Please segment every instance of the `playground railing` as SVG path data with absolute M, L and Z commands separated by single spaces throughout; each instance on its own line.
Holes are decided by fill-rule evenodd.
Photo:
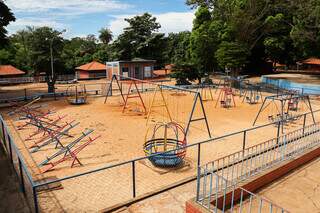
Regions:
M 219 175 L 213 171 L 209 171 L 207 175 L 209 179 L 204 182 L 210 186 L 208 191 L 205 196 L 201 200 L 197 200 L 198 203 L 209 211 L 214 213 L 221 212 L 248 212 L 246 213 L 257 212 L 259 213 L 264 212 L 278 212 L 285 213 L 289 211 L 263 197 L 257 195 L 241 187 L 238 187 L 234 182 L 230 181 Z M 229 193 L 231 196 L 227 197 Z
M 1 82 L 3 82 L 3 84 L 16 84 L 29 83 L 46 82 L 45 76 L 39 76 L 37 77 L 25 77 L 7 78 L 1 78 Z M 57 81 L 67 81 L 75 79 L 75 75 L 71 75 L 73 74 L 69 75 L 58 75 L 57 77 Z
M 33 212 L 57 210 L 49 208 L 50 203 L 59 210 L 71 210 L 78 209 L 79 204 L 88 210 L 97 211 L 104 209 L 106 211 L 119 208 L 124 204 L 129 204 L 138 200 L 196 180 L 198 176 L 197 168 L 207 162 L 212 161 L 212 156 L 219 156 L 214 153 L 218 145 L 236 144 L 236 148 L 222 154 L 231 154 L 238 150 L 250 160 L 244 161 L 249 164 L 251 159 L 258 161 L 254 153 L 265 151 L 266 154 L 260 155 L 266 157 L 268 152 L 276 153 L 275 150 L 282 151 L 286 146 L 285 155 L 292 153 L 297 152 L 307 145 L 312 146 L 308 142 L 308 138 L 319 133 L 308 134 L 315 130 L 309 125 L 312 124 L 309 113 L 296 116 L 303 119 L 296 131 L 282 135 L 280 128 L 282 122 L 276 122 L 250 128 L 198 142 L 190 141 L 185 148 L 187 151 L 187 159 L 184 166 L 180 172 L 175 170 L 164 170 L 152 167 L 149 162 L 148 158 L 159 154 L 141 157 L 117 163 L 107 165 L 99 168 L 68 176 L 51 181 L 45 181 L 39 182 L 31 176 L 28 167 L 16 146 L 6 125 L 5 121 L 1 118 L 1 136 L 5 135 L 5 140 L 2 136 L 1 141 L 7 152 L 10 160 L 12 155 L 17 155 L 17 160 L 11 161 L 14 167 L 18 177 L 22 177 L 20 181 L 21 188 L 25 188 L 25 195 L 31 206 Z M 219 165 L 220 171 L 225 173 L 228 169 L 228 179 L 231 177 L 230 169 L 224 168 L 227 164 L 220 160 Z M 254 137 L 257 133 L 261 133 L 264 138 L 270 138 L 269 142 L 264 142 L 265 146 L 260 144 L 258 138 Z M 54 191 L 43 191 L 42 188 L 49 188 L 55 184 L 60 184 L 64 188 Z M 252 171 L 247 169 L 246 171 L 233 176 L 239 180 L 245 175 L 252 174 Z M 278 144 L 271 138 L 279 138 Z M 261 161 L 260 169 L 263 162 L 269 163 L 273 161 Z M 279 159 L 284 156 L 283 154 L 274 159 Z M 313 112 L 316 113 L 320 112 L 320 110 Z M 19 170 L 19 163 L 22 169 Z M 239 159 L 243 159 L 241 154 Z M 229 165 L 231 169 L 234 166 Z M 302 135 L 301 139 L 297 138 Z M 269 152 L 268 149 L 274 150 Z
M 34 87 L 12 90 L 8 90 L 2 89 L 7 92 L 0 93 L 0 103 L 6 103 L 14 101 L 24 101 L 31 100 L 37 97 L 53 99 L 56 99 L 67 96 L 66 92 L 67 88 L 73 84 L 56 84 L 55 87 L 55 91 L 52 93 L 48 93 L 48 87 L 44 86 L 38 87 Z M 87 95 L 93 97 L 97 97 L 104 96 L 106 85 L 106 83 L 85 83 Z
M 257 175 L 266 170 L 279 164 L 284 161 L 300 155 L 306 151 L 320 145 L 320 123 L 316 123 L 288 133 L 267 141 L 247 148 L 241 151 L 233 153 L 208 163 L 198 168 L 197 189 L 197 201 L 206 208 L 210 208 L 210 202 L 205 200 L 212 197 L 215 192 L 215 185 L 211 183 L 214 176 L 217 175 L 223 178 L 221 179 L 227 181 L 223 184 L 226 189 L 242 182 L 253 176 Z M 222 184 L 218 182 L 217 184 Z
M 19 182 L 20 190 L 24 195 L 26 199 L 27 203 L 29 207 L 32 211 L 35 211 L 34 199 L 36 196 L 36 190 L 34 186 L 34 182 L 26 163 L 21 153 L 17 147 L 11 134 L 7 125 L 2 116 L 0 116 L 0 141 L 3 148 L 8 157 L 9 160 L 13 167 Z

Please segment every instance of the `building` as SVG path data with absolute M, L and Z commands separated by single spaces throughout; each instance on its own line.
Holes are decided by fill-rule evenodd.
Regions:
M 112 75 L 116 74 L 117 75 L 139 79 L 146 79 L 155 77 L 153 73 L 154 68 L 155 60 L 135 59 L 134 59 L 130 61 L 118 61 L 108 62 L 106 63 L 107 69 L 106 73 L 108 78 L 111 79 Z
M 311 71 L 320 71 L 320 58 L 308 58 L 308 59 L 298 62 L 297 65 L 304 70 Z
M 0 65 L 0 78 L 13 78 L 20 77 L 25 74 L 25 72 L 18 69 L 11 65 Z
M 76 79 L 79 80 L 86 79 L 90 79 L 105 78 L 106 76 L 106 65 L 103 64 L 95 61 L 92 61 L 92 62 L 76 67 Z

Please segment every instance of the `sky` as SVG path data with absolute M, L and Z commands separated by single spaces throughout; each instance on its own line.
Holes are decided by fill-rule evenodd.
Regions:
M 78 36 L 83 37 L 89 34 L 98 35 L 98 31 L 104 27 L 108 27 L 113 33 L 116 38 L 127 25 L 123 18 L 128 18 L 148 12 L 155 16 L 161 25 L 159 32 L 167 33 L 188 30 L 192 30 L 192 21 L 194 17 L 194 12 L 190 7 L 185 4 L 185 0 L 4 0 L 15 15 L 16 21 L 10 24 L 7 28 L 10 34 L 29 26 L 33 26 L 37 27 L 44 26 L 49 26 L 59 30 L 65 29 L 64 37 L 69 38 Z

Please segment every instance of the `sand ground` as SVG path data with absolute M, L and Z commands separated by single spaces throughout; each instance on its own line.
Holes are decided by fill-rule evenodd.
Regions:
M 24 141 L 36 128 L 28 127 L 22 130 L 16 130 L 17 126 L 23 123 L 15 117 L 10 117 L 6 114 L 9 110 L 1 111 L 12 131 L 18 147 L 24 156 L 35 180 L 51 177 L 60 178 L 132 159 L 138 157 L 144 156 L 143 147 L 146 130 L 150 124 L 146 125 L 146 116 L 136 99 L 130 100 L 130 108 L 122 114 L 121 97 L 112 97 L 104 104 L 104 98 L 90 98 L 88 104 L 79 106 L 69 105 L 66 100 L 49 101 L 42 104 L 44 109 L 51 109 L 57 112 L 50 116 L 55 119 L 59 115 L 68 115 L 63 121 L 70 121 L 75 120 L 81 123 L 70 132 L 75 137 L 86 128 L 91 128 L 95 130 L 92 136 L 101 136 L 79 154 L 79 158 L 83 165 L 70 168 L 70 161 L 58 165 L 54 170 L 41 174 L 40 168 L 36 165 L 56 151 L 53 146 L 48 146 L 38 152 L 31 154 L 27 148 L 35 141 Z M 67 180 L 61 182 L 63 189 L 38 193 L 41 211 L 59 212 L 63 210 L 69 212 L 75 212 L 82 210 L 88 212 L 97 211 L 132 198 L 132 164 L 126 164 L 119 167 Z M 212 91 L 215 100 L 204 101 L 204 107 L 207 115 L 211 133 L 213 137 L 219 136 L 246 128 L 250 128 L 261 104 L 250 105 L 242 102 L 242 98 L 235 97 L 236 107 L 227 109 L 215 106 L 220 91 Z M 141 195 L 192 176 L 196 174 L 197 154 L 197 147 L 191 147 L 187 152 L 184 165 L 177 169 L 164 170 L 154 167 L 148 160 L 144 159 L 136 162 L 135 166 L 136 172 L 136 185 L 137 195 Z M 243 134 L 230 137 L 202 145 L 201 150 L 201 163 L 205 163 L 234 152 L 242 148 Z M 174 120 L 185 126 L 195 97 L 188 93 L 182 93 L 177 95 L 177 91 L 164 91 L 164 96 Z M 275 137 L 277 129 L 274 125 L 247 133 L 247 146 L 253 145 Z M 204 123 L 199 121 L 192 124 L 187 138 L 189 145 L 209 138 Z M 165 121 L 169 119 L 163 107 L 154 108 L 151 117 L 151 121 Z M 272 107 L 263 112 L 257 123 L 262 124 L 268 122 L 267 116 L 276 112 Z M 146 106 L 150 105 L 154 92 L 144 92 L 142 96 Z M 302 121 L 300 120 L 285 127 L 286 132 L 300 127 Z M 196 104 L 195 118 L 201 116 L 201 106 Z M 315 109 L 319 108 L 319 101 L 312 101 Z M 63 143 L 66 144 L 72 141 L 72 138 L 65 138 Z M 207 91 L 204 99 L 209 99 L 209 91 Z M 305 111 L 307 107 L 301 107 L 301 112 Z M 161 96 L 157 95 L 157 101 L 161 100 Z M 312 122 L 308 116 L 307 123 Z

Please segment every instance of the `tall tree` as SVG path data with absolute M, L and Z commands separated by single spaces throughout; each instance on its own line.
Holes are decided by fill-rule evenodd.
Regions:
M 29 42 L 30 52 L 30 57 L 32 62 L 32 66 L 35 73 L 46 72 L 46 81 L 48 85 L 48 92 L 50 93 L 54 92 L 55 87 L 54 87 L 57 77 L 59 73 L 64 71 L 64 64 L 61 56 L 64 44 L 61 35 L 62 33 L 58 31 L 48 27 L 42 27 L 38 28 L 28 28 L 28 30 L 31 35 Z
M 195 65 L 197 72 L 197 76 L 199 80 L 206 74 L 213 72 L 215 60 L 214 55 L 218 45 L 219 38 L 215 31 L 217 27 L 216 22 L 213 22 L 210 11 L 209 11 L 208 7 L 200 6 L 195 14 L 195 18 L 193 22 L 193 28 L 190 39 L 190 46 L 191 62 Z
M 158 63 L 162 63 L 164 61 L 162 53 L 163 53 L 165 47 L 165 43 L 164 34 L 156 32 L 161 26 L 151 14 L 145 12 L 145 14 L 124 20 L 129 23 L 129 26 L 124 29 L 124 31 L 113 44 L 114 47 L 117 52 L 117 55 L 113 56 L 117 59 L 125 59 L 129 60 L 134 58 L 138 58 L 153 59 L 158 61 Z
M 98 32 L 100 33 L 99 36 L 100 41 L 105 44 L 109 44 L 112 40 L 113 36 L 111 30 L 107 28 L 103 28 Z
M 3 0 L 0 0 L 0 48 L 7 44 L 7 31 L 5 28 L 10 22 L 15 21 L 15 18 L 12 12 L 11 11 L 4 2 Z

